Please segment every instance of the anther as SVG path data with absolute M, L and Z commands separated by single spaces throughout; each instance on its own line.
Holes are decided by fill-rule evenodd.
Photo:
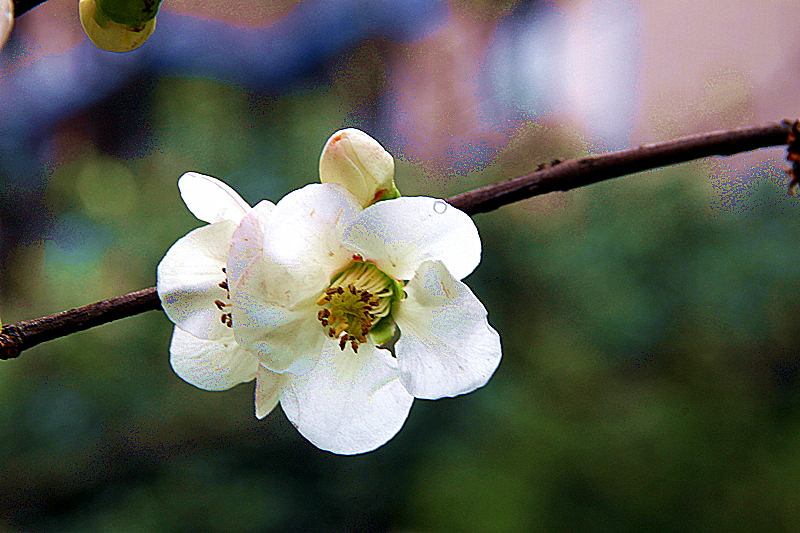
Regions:
M 219 300 L 215 300 L 214 303 L 217 306 L 219 310 L 222 310 L 228 305 Z

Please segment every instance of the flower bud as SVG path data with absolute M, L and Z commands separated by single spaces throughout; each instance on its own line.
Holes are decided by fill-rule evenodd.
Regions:
M 154 11 L 151 18 L 144 20 L 124 16 L 114 11 L 110 13 L 103 6 L 109 2 L 102 4 L 97 0 L 80 0 L 79 5 L 80 19 L 86 34 L 95 45 L 104 50 L 114 52 L 125 52 L 135 49 L 144 43 L 154 31 L 156 20 Z M 159 2 L 155 2 L 156 10 Z
M 394 159 L 375 139 L 358 129 L 348 128 L 336 132 L 327 141 L 322 152 L 319 165 L 321 183 L 336 183 L 344 186 L 366 207 L 378 201 L 400 197 L 393 180 L 394 172 Z
M 2 49 L 7 40 L 10 35 L 13 25 L 13 0 L 0 0 L 0 49 Z

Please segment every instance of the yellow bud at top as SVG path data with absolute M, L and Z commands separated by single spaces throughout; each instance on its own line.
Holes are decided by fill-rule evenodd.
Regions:
M 361 203 L 365 207 L 381 200 L 399 197 L 400 195 L 394 184 L 394 159 L 375 139 L 358 129 L 348 128 L 336 132 L 328 139 L 321 154 L 319 166 L 321 183 L 335 183 L 345 186 Z
M 13 26 L 13 0 L 0 0 L 0 49 L 2 49 L 10 34 Z
M 80 0 L 79 5 L 80 20 L 86 34 L 95 45 L 104 50 L 114 52 L 125 52 L 135 49 L 144 43 L 155 30 L 155 17 L 146 22 L 141 28 L 131 28 L 125 25 L 112 21 L 99 10 L 95 0 Z

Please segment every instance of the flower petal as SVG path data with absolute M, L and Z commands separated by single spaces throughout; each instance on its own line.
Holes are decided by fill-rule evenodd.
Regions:
M 170 320 L 187 332 L 204 339 L 219 339 L 230 334 L 230 330 L 221 320 L 222 310 L 216 306 L 215 301 L 226 303 L 228 294 L 219 284 L 227 278 L 223 270 L 235 224 L 229 220 L 195 229 L 180 239 L 168 250 L 157 269 L 157 289 L 163 308 Z
M 266 253 L 270 260 L 284 267 L 286 272 L 290 274 L 295 288 L 312 287 L 312 293 L 327 286 L 332 275 L 343 268 L 352 258 L 352 254 L 341 244 L 341 237 L 344 229 L 362 210 L 358 200 L 342 186 L 335 184 L 311 184 L 290 193 L 278 202 L 271 215 L 264 239 Z
M 326 338 L 322 327 L 316 316 L 317 308 L 313 301 L 307 303 L 294 310 L 272 305 L 251 294 L 245 292 L 234 298 L 233 327 L 236 340 L 256 357 L 262 365 L 275 372 L 290 372 L 296 374 L 306 374 L 315 364 L 321 350 L 322 343 Z
M 207 340 L 196 337 L 175 326 L 170 347 L 170 363 L 176 374 L 189 383 L 202 389 L 215 391 L 228 389 L 240 383 L 251 381 L 256 375 L 256 371 L 259 366 L 257 360 L 236 343 L 232 335 L 218 340 Z
M 408 391 L 417 398 L 434 399 L 466 393 L 484 385 L 496 370 L 501 358 L 501 346 L 498 333 L 488 324 L 486 309 L 465 284 L 453 278 L 441 261 L 425 261 L 419 268 L 416 275 L 405 287 L 408 297 L 399 303 L 393 315 L 401 331 L 400 337 L 395 346 L 402 381 Z
M 319 448 L 340 454 L 355 454 L 370 451 L 384 444 L 398 432 L 408 415 L 413 399 L 400 383 L 394 361 L 387 351 L 362 345 L 356 355 L 349 346 L 342 352 L 334 341 L 327 340 L 317 365 L 309 374 L 292 380 L 281 398 L 281 405 L 289 420 L 297 427 L 301 434 Z
M 188 209 L 200 220 L 210 223 L 228 220 L 238 223 L 250 207 L 230 186 L 212 177 L 193 172 L 186 172 L 179 178 L 178 185 L 181 195 Z
M 270 413 L 278 403 L 281 395 L 289 382 L 291 378 L 291 374 L 276 374 L 259 365 L 256 375 L 255 400 L 256 417 L 262 419 Z
M 249 211 L 242 219 L 233 234 L 230 245 L 227 264 L 228 283 L 230 288 L 236 287 L 239 283 L 239 279 L 252 264 L 255 260 L 261 260 L 264 253 L 264 235 L 274 204 L 265 200 L 260 202 Z
M 314 366 L 326 337 L 317 317 L 318 308 L 316 302 L 329 283 L 331 276 L 352 260 L 352 254 L 340 245 L 341 224 L 349 222 L 361 209 L 356 199 L 341 186 L 314 184 L 293 192 L 285 197 L 266 215 L 256 208 L 245 216 L 235 234 L 228 263 L 236 283 L 230 288 L 234 307 L 234 328 L 237 341 L 257 356 L 262 365 L 275 372 L 306 373 Z
M 462 279 L 472 272 L 480 261 L 481 245 L 477 229 L 469 216 L 441 200 L 425 197 L 402 197 L 376 203 L 363 211 L 345 231 L 343 238 L 346 245 L 367 259 L 374 261 L 380 269 L 396 279 L 407 280 L 411 278 L 419 265 L 425 260 L 441 260 L 456 279 Z

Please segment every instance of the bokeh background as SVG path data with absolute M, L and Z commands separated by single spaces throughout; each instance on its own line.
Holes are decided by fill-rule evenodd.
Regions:
M 800 200 L 786 194 L 784 152 L 778 148 L 662 169 L 566 193 L 534 198 L 475 218 L 484 243 L 483 262 L 467 281 L 486 306 L 504 344 L 503 362 L 488 386 L 462 398 L 415 402 L 403 431 L 385 446 L 364 456 L 342 457 L 318 450 L 299 436 L 278 408 L 263 422 L 254 418 L 252 383 L 214 394 L 179 380 L 167 362 L 171 323 L 155 311 L 42 345 L 0 365 L 0 531 L 559 531 L 794 530 L 800 522 L 800 238 Z M 154 285 L 156 264 L 175 240 L 200 223 L 182 206 L 175 182 L 189 169 L 223 178 L 253 204 L 317 180 L 318 153 L 333 130 L 354 125 L 376 137 L 397 159 L 397 183 L 403 194 L 446 196 L 529 172 L 541 162 L 628 147 L 696 132 L 796 117 L 800 100 L 800 46 L 796 1 L 510 1 L 372 0 L 228 2 L 165 0 L 154 37 L 139 50 L 121 56 L 96 50 L 82 34 L 74 1 L 50 0 L 19 18 L 11 39 L 0 55 L 0 316 L 8 324 Z

